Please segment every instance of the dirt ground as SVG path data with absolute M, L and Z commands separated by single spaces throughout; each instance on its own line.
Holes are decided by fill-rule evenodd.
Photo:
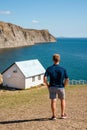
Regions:
M 0 130 L 87 130 L 87 87 L 86 85 L 84 86 L 72 86 L 67 88 L 66 91 L 66 113 L 68 114 L 68 118 L 66 119 L 60 119 L 60 102 L 58 99 L 57 104 L 57 120 L 55 121 L 49 120 L 49 119 L 51 116 L 50 102 L 48 94 L 48 90 L 45 87 L 36 89 L 21 91 L 10 91 L 0 90 Z

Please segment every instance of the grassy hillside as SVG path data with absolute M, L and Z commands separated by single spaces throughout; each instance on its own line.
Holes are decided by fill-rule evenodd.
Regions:
M 58 99 L 57 106 L 58 119 L 55 121 L 50 121 L 49 118 L 51 117 L 51 113 L 49 95 L 47 88 L 44 87 L 40 88 L 34 88 L 29 90 L 25 90 L 13 91 L 0 90 L 0 130 L 12 130 L 10 129 L 19 130 L 58 130 L 56 129 L 63 130 L 87 130 L 87 86 L 85 85 L 81 85 L 77 86 L 68 86 L 66 89 L 66 103 L 67 101 L 66 113 L 68 114 L 68 118 L 65 120 L 60 120 L 60 103 Z

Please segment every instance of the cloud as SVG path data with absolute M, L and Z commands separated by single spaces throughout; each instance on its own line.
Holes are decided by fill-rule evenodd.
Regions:
M 32 20 L 32 23 L 36 24 L 40 22 L 37 20 Z
M 7 11 L 9 10 L 5 11 L 0 11 L 0 14 L 3 15 L 10 15 L 11 13 L 11 11 Z

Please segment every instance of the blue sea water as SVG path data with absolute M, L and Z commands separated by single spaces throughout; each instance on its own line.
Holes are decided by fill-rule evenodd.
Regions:
M 49 67 L 48 66 L 53 64 L 52 61 L 52 55 L 55 53 L 59 53 L 61 56 L 61 60 L 60 65 L 64 67 L 68 72 L 69 78 L 72 79 L 78 80 L 82 79 L 83 80 L 87 80 L 87 39 L 85 38 L 58 38 L 56 42 L 54 43 L 47 43 L 37 44 L 33 46 L 24 47 L 20 48 L 8 49 L 1 49 L 0 52 L 0 72 L 1 72 L 5 69 L 10 65 L 16 61 L 20 61 L 34 59 L 39 59 L 41 63 L 42 63 L 45 68 Z

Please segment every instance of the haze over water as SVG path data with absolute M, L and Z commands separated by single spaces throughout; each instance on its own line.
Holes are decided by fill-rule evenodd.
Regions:
M 5 69 L 10 65 L 16 61 L 20 61 L 34 59 L 39 59 L 43 66 L 46 68 L 50 65 L 52 65 L 52 55 L 55 53 L 59 53 L 61 56 L 61 60 L 60 65 L 66 68 L 68 72 L 70 79 L 74 79 L 79 80 L 77 79 L 87 80 L 87 39 L 85 38 L 59 38 L 58 37 L 57 42 L 53 43 L 49 43 L 37 44 L 33 46 L 24 47 L 20 48 L 8 49 L 1 49 L 0 52 L 0 72 L 1 72 Z

